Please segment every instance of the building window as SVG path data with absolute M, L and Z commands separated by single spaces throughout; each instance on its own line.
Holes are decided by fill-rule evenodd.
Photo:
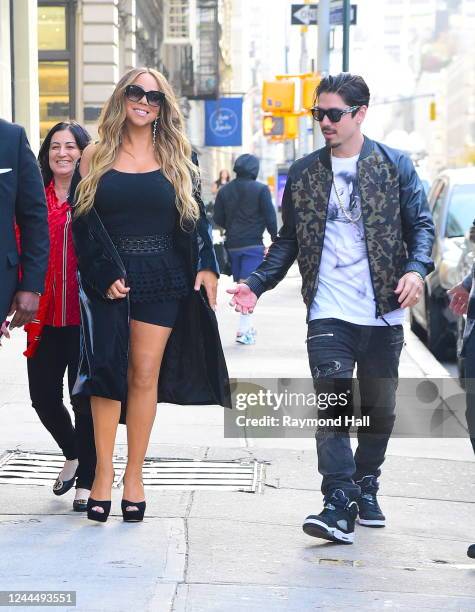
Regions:
M 74 17 L 71 2 L 63 1 L 38 2 L 39 93 L 40 101 L 40 138 L 44 139 L 49 129 L 57 123 L 75 117 L 74 92 Z
M 190 34 L 189 29 L 189 0 L 168 0 L 168 3 L 166 15 L 166 35 L 167 39 L 189 39 Z
M 38 47 L 40 51 L 47 50 L 67 50 L 66 21 L 66 6 L 40 6 L 38 13 Z

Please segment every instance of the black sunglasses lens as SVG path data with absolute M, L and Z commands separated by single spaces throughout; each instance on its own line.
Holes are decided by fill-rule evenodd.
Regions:
M 135 85 L 129 85 L 126 89 L 126 95 L 129 100 L 133 102 L 137 102 L 141 100 L 145 94 L 144 90 L 140 87 Z
M 315 108 L 313 109 L 312 110 L 313 117 L 316 121 L 320 122 L 324 119 L 325 113 L 325 112 L 318 108 Z
M 328 109 L 327 113 L 329 120 L 333 123 L 339 122 L 344 114 L 341 110 L 337 109 Z
M 148 91 L 146 95 L 148 103 L 152 106 L 159 106 L 160 104 L 163 100 L 164 96 L 162 92 L 154 91 Z

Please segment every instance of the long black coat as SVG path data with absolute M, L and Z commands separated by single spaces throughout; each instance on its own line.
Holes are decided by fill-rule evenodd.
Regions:
M 81 315 L 81 339 L 79 373 L 72 393 L 77 404 L 93 395 L 121 401 L 123 408 L 121 422 L 124 422 L 126 405 L 129 333 L 129 298 L 110 300 L 104 296 L 110 285 L 119 278 L 126 278 L 126 272 L 120 257 L 94 207 L 87 215 L 76 217 L 73 223 L 73 236 L 78 260 Z M 177 223 L 174 239 L 186 262 L 190 294 L 184 299 L 174 328 L 168 341 L 161 367 L 158 389 L 158 401 L 180 404 L 218 404 L 231 408 L 229 380 L 215 314 L 209 305 L 204 289 L 193 291 L 197 270 L 209 269 L 219 274 L 208 223 L 200 196 L 197 192 L 195 196 L 200 205 L 201 215 L 195 227 L 186 232 Z M 74 198 L 74 191 L 81 177 L 77 168 L 71 184 L 70 203 Z
M 36 159 L 30 148 L 24 129 L 20 126 L 0 119 L 0 323 L 3 321 L 10 307 L 14 293 L 18 290 L 37 292 L 43 292 L 49 252 L 49 238 L 46 201 L 43 183 Z M 21 233 L 21 259 L 18 253 L 14 228 L 15 218 Z M 21 260 L 22 280 L 18 280 L 18 267 Z

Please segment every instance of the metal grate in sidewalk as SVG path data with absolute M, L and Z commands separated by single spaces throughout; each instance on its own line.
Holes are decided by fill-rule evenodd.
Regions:
M 145 488 L 176 490 L 213 490 L 261 493 L 265 475 L 265 464 L 255 460 L 246 460 L 202 461 L 177 459 L 147 458 L 144 463 L 143 476 Z M 64 457 L 57 453 L 52 453 L 14 450 L 8 451 L 0 457 L 0 484 L 31 485 L 39 485 L 52 486 L 64 463 Z M 121 488 L 125 469 L 126 459 L 118 457 L 114 459 L 115 477 L 113 487 Z

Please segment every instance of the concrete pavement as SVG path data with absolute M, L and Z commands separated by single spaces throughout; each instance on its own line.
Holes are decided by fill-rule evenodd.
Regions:
M 313 439 L 224 439 L 221 407 L 183 407 L 160 405 L 148 455 L 153 457 L 222 460 L 254 458 L 267 464 L 262 495 L 222 491 L 147 490 L 147 515 L 143 525 L 124 524 L 120 517 L 120 490 L 113 490 L 113 515 L 105 525 L 93 524 L 71 511 L 72 492 L 61 498 L 53 497 L 49 486 L 0 485 L 0 589 L 39 589 L 76 590 L 78 611 L 142 611 L 209 612 L 333 610 L 475 610 L 474 564 L 466 556 L 467 545 L 475 541 L 473 523 L 475 496 L 473 455 L 466 439 L 392 439 L 383 473 L 380 499 L 389 524 L 382 531 L 358 527 L 354 546 L 342 546 L 311 539 L 300 530 L 304 516 L 322 509 Z M 292 268 L 287 279 L 274 291 L 261 297 L 255 317 L 259 340 L 254 347 L 234 344 L 237 315 L 228 307 L 224 289 L 232 283 L 223 277 L 218 315 L 231 377 L 302 377 L 308 375 L 305 341 L 305 315 L 297 270 Z M 0 348 L 0 453 L 9 449 L 55 451 L 55 445 L 38 421 L 29 403 L 24 359 L 20 354 L 24 333 L 16 331 L 14 340 Z M 413 334 L 408 333 L 401 361 L 401 376 L 442 377 L 448 374 Z M 120 427 L 116 455 L 125 455 L 125 428 Z

